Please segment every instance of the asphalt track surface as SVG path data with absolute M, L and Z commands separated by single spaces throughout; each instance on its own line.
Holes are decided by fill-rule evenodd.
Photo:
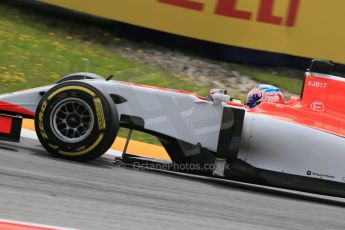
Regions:
M 81 229 L 257 229 L 345 229 L 345 209 L 343 201 L 329 199 L 333 202 L 323 202 L 317 199 L 305 199 L 301 196 L 295 196 L 274 193 L 235 185 L 230 183 L 167 173 L 114 166 L 111 156 L 106 156 L 89 163 L 77 163 L 53 158 L 42 149 L 38 142 L 28 139 L 22 139 L 21 144 L 0 142 L 0 219 L 7 219 Z

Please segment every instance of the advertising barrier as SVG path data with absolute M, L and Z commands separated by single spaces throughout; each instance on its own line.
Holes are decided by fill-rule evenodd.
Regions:
M 96 2 L 92 0 L 43 0 L 39 2 L 47 3 L 80 12 L 156 30 L 198 39 L 237 47 L 297 56 L 301 57 L 329 59 L 339 63 L 345 64 L 345 46 L 343 42 L 345 38 L 345 31 L 341 26 L 345 19 L 343 11 L 345 7 L 345 1 L 341 0 L 326 1 L 322 0 L 125 0 L 100 0 Z

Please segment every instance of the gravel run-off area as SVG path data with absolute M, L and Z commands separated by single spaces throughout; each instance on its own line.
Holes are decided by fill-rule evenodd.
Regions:
M 175 75 L 183 78 L 187 78 L 202 86 L 208 86 L 211 88 L 218 88 L 227 89 L 231 96 L 233 95 L 237 97 L 246 97 L 247 93 L 254 87 L 259 84 L 259 83 L 251 79 L 250 77 L 241 75 L 239 72 L 230 70 L 229 64 L 226 63 L 184 53 L 183 52 L 160 47 L 159 48 L 144 44 L 135 43 L 122 40 L 122 41 L 109 46 L 122 56 L 131 60 L 137 61 L 148 65 L 158 67 Z

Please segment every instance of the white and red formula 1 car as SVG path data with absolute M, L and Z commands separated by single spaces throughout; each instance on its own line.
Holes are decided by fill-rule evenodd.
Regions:
M 49 153 L 62 158 L 79 161 L 87 161 L 97 158 L 107 151 L 113 143 L 119 128 L 124 127 L 145 132 L 156 136 L 165 148 L 173 163 L 215 164 L 213 171 L 200 168 L 200 173 L 294 189 L 337 196 L 345 197 L 345 168 L 343 164 L 345 158 L 345 79 L 327 74 L 331 63 L 314 60 L 306 75 L 301 97 L 291 97 L 289 101 L 284 103 L 262 103 L 254 109 L 248 109 L 242 104 L 235 102 L 222 90 L 215 90 L 206 98 L 187 92 L 160 88 L 104 79 L 94 74 L 86 73 L 72 74 L 52 85 L 8 94 L 0 95 L 0 140 L 19 141 L 22 118 L 30 118 L 35 120 L 36 131 L 41 143 Z

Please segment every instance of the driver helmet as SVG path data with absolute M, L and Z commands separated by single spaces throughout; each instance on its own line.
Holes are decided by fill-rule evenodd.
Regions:
M 258 85 L 249 92 L 246 101 L 245 105 L 250 108 L 253 108 L 257 106 L 262 102 L 279 103 L 284 103 L 284 97 L 283 93 L 281 89 L 271 85 Z

